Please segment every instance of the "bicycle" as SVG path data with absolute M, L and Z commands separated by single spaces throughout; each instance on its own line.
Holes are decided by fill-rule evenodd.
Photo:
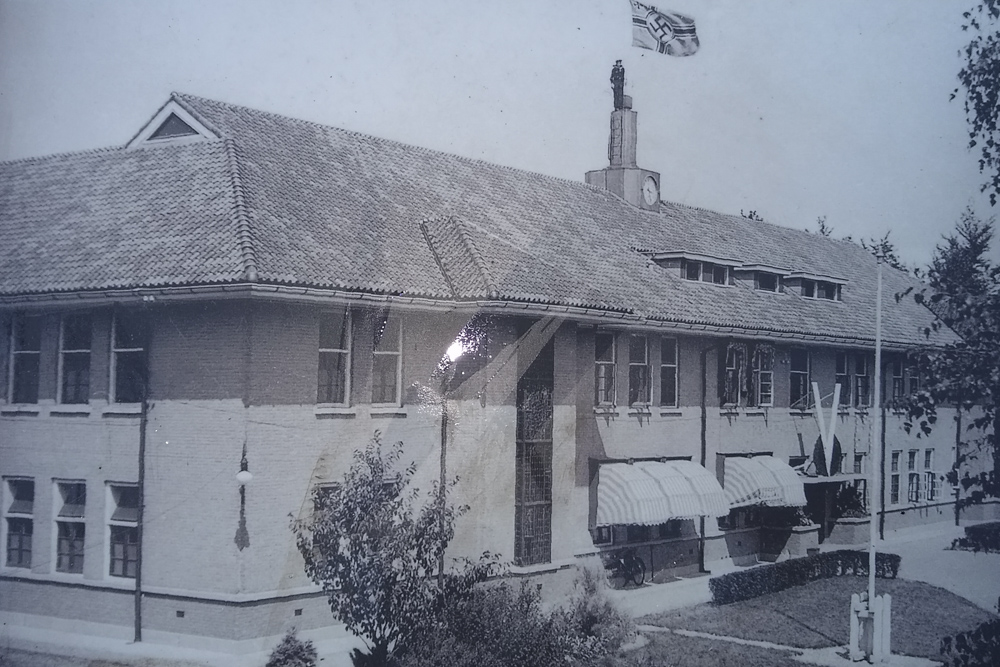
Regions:
M 634 548 L 629 548 L 618 552 L 612 557 L 606 566 L 612 576 L 621 577 L 625 583 L 631 582 L 636 586 L 640 586 L 644 583 L 646 567 L 642 559 L 638 557 Z

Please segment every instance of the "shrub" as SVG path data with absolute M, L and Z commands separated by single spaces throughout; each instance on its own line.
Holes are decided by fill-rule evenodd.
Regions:
M 594 660 L 615 652 L 636 632 L 631 617 L 620 610 L 605 594 L 608 587 L 606 569 L 596 570 L 584 567 L 575 582 L 573 595 L 567 605 L 553 613 L 557 625 L 571 641 L 570 655 L 580 660 Z
M 265 667 L 315 667 L 317 659 L 317 652 L 312 642 L 308 640 L 304 641 L 298 638 L 293 628 L 284 637 L 272 652 Z
M 834 508 L 834 518 L 868 518 L 870 515 L 860 491 L 857 487 L 849 485 L 843 485 L 838 492 L 836 498 Z
M 941 642 L 940 652 L 949 667 L 987 667 L 1000 665 L 1000 619 L 994 618 L 983 623 L 974 629 L 970 631 L 943 638 Z
M 1000 552 L 1000 521 L 965 526 L 965 536 L 955 539 L 952 544 L 952 549 L 969 550 L 976 552 L 982 552 L 993 553 Z
M 867 552 L 848 550 L 839 550 L 757 567 L 752 569 L 735 572 L 712 578 L 709 582 L 713 604 L 728 604 L 783 590 L 820 579 L 849 575 L 867 576 L 869 557 Z M 897 576 L 901 561 L 899 555 L 879 552 L 876 557 L 876 576 L 882 578 L 893 578 Z

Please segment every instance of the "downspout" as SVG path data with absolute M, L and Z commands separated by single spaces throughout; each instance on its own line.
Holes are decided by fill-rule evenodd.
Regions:
M 149 344 L 147 340 L 145 353 L 146 361 L 146 374 L 143 384 L 140 416 L 139 433 L 137 492 L 138 497 L 136 537 L 138 545 L 136 564 L 134 596 L 134 643 L 142 642 L 142 571 L 144 548 L 143 534 L 144 530 L 145 475 L 146 440 L 149 404 L 149 377 L 148 348 Z
M 702 349 L 700 354 L 701 374 L 700 419 L 700 464 L 704 468 L 707 462 L 707 354 L 717 348 L 716 344 Z M 705 564 L 705 516 L 700 516 L 699 521 L 699 572 L 706 573 Z
M 879 486 L 878 490 L 879 494 L 879 539 L 884 540 L 885 519 L 886 513 L 885 509 L 886 467 L 886 409 L 884 404 L 881 409 L 881 413 L 882 417 L 880 426 L 879 451 Z

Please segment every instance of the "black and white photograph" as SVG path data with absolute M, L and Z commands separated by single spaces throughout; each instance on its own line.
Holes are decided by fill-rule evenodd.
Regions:
M 1000 0 L 423 0 L 0 0 L 0 667 L 729 667 L 1000 666 L 1000 160 Z

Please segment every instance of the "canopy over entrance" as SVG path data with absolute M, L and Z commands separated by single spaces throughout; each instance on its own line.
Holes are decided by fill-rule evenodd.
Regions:
M 597 489 L 597 526 L 624 525 L 655 525 L 676 519 L 690 519 L 705 516 L 719 517 L 728 514 L 729 508 L 722 489 L 715 477 L 702 467 L 690 461 L 642 461 L 631 463 L 608 463 L 600 466 Z
M 806 504 L 802 478 L 787 464 L 772 456 L 760 456 L 750 457 L 737 456 L 725 458 L 725 466 L 723 479 L 726 499 L 733 508 L 751 505 L 782 506 L 802 506 Z

